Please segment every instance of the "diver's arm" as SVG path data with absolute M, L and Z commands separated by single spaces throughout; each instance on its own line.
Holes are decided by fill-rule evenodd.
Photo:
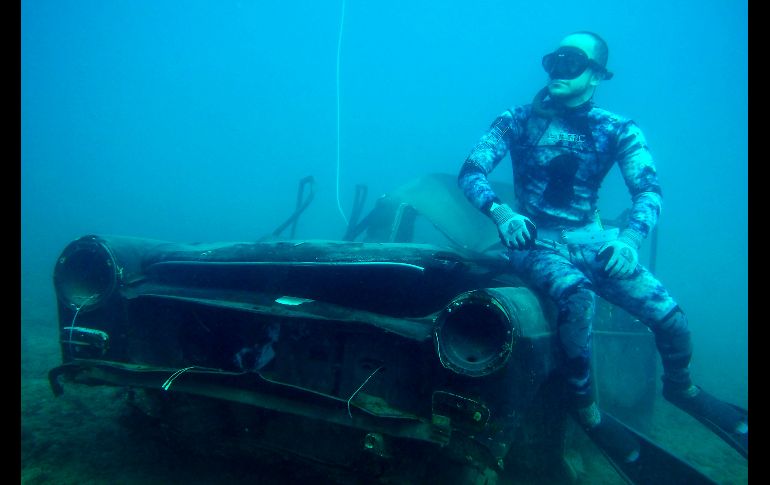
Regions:
M 603 262 L 605 272 L 611 278 L 625 278 L 631 276 L 638 266 L 638 250 L 642 242 L 649 234 L 657 222 L 660 213 L 662 200 L 655 167 L 644 137 L 640 129 L 630 119 L 619 126 L 617 141 L 617 161 L 623 177 L 632 199 L 632 205 L 629 220 L 616 239 L 606 242 L 597 252 L 597 260 Z
M 486 215 L 496 224 L 501 241 L 506 246 L 512 249 L 520 249 L 531 248 L 536 237 L 536 228 L 530 219 L 515 212 L 496 195 L 490 185 L 487 176 L 499 163 L 508 152 L 508 141 L 513 123 L 513 119 L 510 111 L 506 111 L 493 122 L 489 130 L 479 141 L 464 162 L 458 177 L 458 185 L 471 203 Z
M 637 248 L 650 233 L 657 223 L 661 211 L 662 203 L 661 191 L 658 181 L 656 169 L 645 138 L 638 126 L 633 121 L 628 121 L 622 125 L 618 135 L 617 151 L 619 168 L 632 199 L 631 213 L 626 227 L 622 229 L 621 234 L 624 238 L 633 242 Z
M 491 125 L 489 130 L 483 135 L 465 160 L 458 175 L 458 185 L 472 205 L 491 217 L 490 211 L 492 203 L 501 204 L 499 197 L 495 194 L 486 176 L 496 167 L 506 154 L 508 150 L 506 135 L 511 128 L 513 120 L 510 111 L 505 111 L 502 115 L 498 116 Z

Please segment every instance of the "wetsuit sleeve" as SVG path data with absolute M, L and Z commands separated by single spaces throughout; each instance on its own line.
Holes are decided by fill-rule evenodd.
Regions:
M 623 178 L 632 198 L 632 206 L 628 224 L 625 232 L 639 243 L 650 234 L 658 220 L 662 205 L 662 199 L 655 166 L 645 138 L 642 132 L 634 122 L 628 121 L 621 128 L 618 139 L 618 162 Z
M 458 176 L 458 185 L 472 205 L 488 215 L 492 202 L 501 202 L 490 186 L 487 176 L 501 161 L 508 151 L 507 136 L 512 127 L 513 119 L 510 111 L 506 111 L 495 119 L 490 128 L 480 139 L 465 160 Z

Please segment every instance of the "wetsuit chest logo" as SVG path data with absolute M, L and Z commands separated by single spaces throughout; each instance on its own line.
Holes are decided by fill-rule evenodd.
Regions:
M 577 148 L 582 149 L 587 138 L 585 134 L 575 133 L 569 133 L 567 132 L 549 129 L 549 131 L 545 134 L 544 139 L 545 143 L 551 145 L 567 146 L 573 148 Z

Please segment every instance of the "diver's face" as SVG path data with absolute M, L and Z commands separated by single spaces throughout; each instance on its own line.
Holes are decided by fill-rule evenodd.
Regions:
M 595 71 L 592 67 L 588 66 L 587 68 L 574 78 L 568 79 L 564 76 L 558 78 L 558 73 L 550 78 L 547 86 L 551 97 L 562 102 L 568 106 L 576 106 L 590 99 L 594 91 L 600 80 L 600 74 Z M 592 36 L 584 34 L 573 34 L 563 39 L 558 47 L 571 47 L 579 49 L 586 53 L 589 59 L 595 60 L 595 40 Z

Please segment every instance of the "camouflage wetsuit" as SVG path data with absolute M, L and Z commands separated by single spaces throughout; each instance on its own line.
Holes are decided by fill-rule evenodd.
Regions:
M 530 218 L 537 225 L 538 235 L 586 226 L 594 221 L 599 188 L 610 168 L 617 163 L 634 202 L 626 229 L 634 231 L 640 240 L 648 235 L 658 220 L 661 204 L 661 195 L 655 168 L 643 134 L 633 121 L 596 107 L 590 101 L 551 118 L 536 114 L 530 104 L 508 109 L 495 120 L 464 162 L 458 178 L 458 184 L 472 204 L 488 215 L 492 202 L 510 204 L 515 211 Z M 663 383 L 674 389 L 690 386 L 689 367 L 691 352 L 690 334 L 685 316 L 674 300 L 653 274 L 640 264 L 627 279 L 606 277 L 595 257 L 603 242 L 588 245 L 540 244 L 533 249 L 508 251 L 513 271 L 535 288 L 549 295 L 558 305 L 558 333 L 565 359 L 562 369 L 576 406 L 581 407 L 594 400 L 589 378 L 591 329 L 595 308 L 595 293 L 621 307 L 653 330 L 664 368 Z M 491 189 L 487 176 L 507 153 L 511 153 L 516 201 L 501 201 Z

